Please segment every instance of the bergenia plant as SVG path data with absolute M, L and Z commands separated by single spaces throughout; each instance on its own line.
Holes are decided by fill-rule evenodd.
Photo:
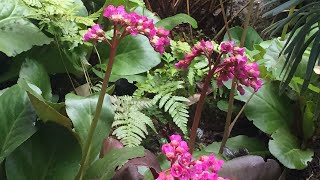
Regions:
M 189 148 L 186 142 L 182 140 L 180 135 L 170 135 L 170 143 L 164 144 L 162 147 L 162 152 L 167 158 L 170 162 L 170 168 L 162 172 L 160 172 L 158 178 L 155 180 L 172 180 L 176 179 L 183 180 L 230 180 L 218 176 L 217 172 L 222 166 L 224 162 L 218 159 L 212 154 L 208 156 L 202 156 L 198 159 L 192 160 L 192 154 L 188 153 Z
M 83 158 L 81 162 L 80 170 L 78 175 L 78 179 L 82 179 L 83 175 L 87 168 L 90 149 L 90 145 L 92 141 L 93 135 L 96 128 L 99 117 L 101 113 L 103 102 L 108 84 L 116 52 L 117 47 L 122 39 L 127 35 L 131 35 L 135 36 L 139 34 L 146 36 L 149 40 L 150 44 L 154 47 L 155 51 L 159 52 L 161 55 L 165 50 L 165 46 L 169 45 L 171 39 L 168 37 L 169 31 L 162 28 L 158 28 L 154 26 L 153 20 L 146 18 L 148 17 L 141 16 L 134 12 L 126 13 L 124 6 L 113 7 L 115 6 L 110 5 L 104 9 L 103 16 L 109 19 L 113 24 L 113 35 L 111 40 L 109 41 L 105 35 L 105 31 L 101 28 L 99 24 L 92 25 L 84 35 L 84 41 L 94 43 L 99 42 L 103 42 L 107 43 L 110 47 L 109 59 L 107 69 L 104 77 L 103 82 L 97 104 L 95 113 L 88 133 L 88 137 L 85 143 L 84 147 Z
M 98 24 L 91 27 L 84 36 L 84 41 L 102 41 L 107 42 L 113 49 L 118 45 L 120 40 L 125 36 L 130 34 L 134 36 L 140 34 L 145 36 L 149 39 L 150 43 L 154 48 L 158 52 L 162 54 L 165 50 L 165 46 L 169 45 L 170 41 L 169 36 L 168 38 L 169 31 L 166 30 L 160 27 L 160 28 L 155 27 L 152 18 L 151 20 L 146 17 L 141 16 L 134 12 L 127 13 L 124 8 L 124 6 L 114 7 L 113 5 L 109 5 L 104 11 L 104 16 L 113 22 L 114 28 L 113 26 L 114 34 L 112 41 L 110 43 L 105 36 L 104 32 Z
M 252 87 L 254 91 L 258 91 L 262 84 L 262 80 L 258 78 L 260 72 L 259 72 L 257 63 L 253 62 L 253 63 L 248 62 L 248 58 L 244 53 L 244 48 L 242 48 L 235 46 L 233 41 L 227 42 L 222 42 L 220 46 L 220 51 L 217 57 L 213 62 L 212 57 L 214 53 L 214 49 L 213 45 L 211 41 L 206 41 L 202 40 L 200 44 L 194 46 L 191 53 L 185 55 L 185 59 L 178 62 L 174 65 L 179 69 L 186 70 L 189 66 L 195 57 L 203 55 L 207 58 L 208 62 L 209 71 L 205 79 L 204 84 L 197 107 L 190 136 L 190 140 L 189 144 L 191 151 L 193 150 L 196 136 L 196 131 L 198 127 L 205 96 L 211 80 L 215 74 L 217 82 L 217 84 L 220 88 L 222 86 L 224 81 L 228 81 L 230 79 L 235 79 L 236 87 L 241 96 L 245 93 L 243 86 Z

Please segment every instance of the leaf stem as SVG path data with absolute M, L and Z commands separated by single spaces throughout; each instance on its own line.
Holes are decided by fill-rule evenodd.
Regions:
M 80 169 L 76 178 L 76 179 L 81 180 L 83 179 L 84 174 L 88 167 L 88 165 L 90 158 L 91 145 L 94 133 L 101 113 L 104 99 L 108 85 L 114 60 L 116 53 L 116 49 L 119 41 L 117 39 L 117 35 L 116 24 L 114 24 L 114 32 L 112 40 L 110 52 L 109 56 L 109 60 L 107 68 L 103 81 L 96 108 L 94 116 L 92 120 L 90 128 L 88 134 L 88 136 L 85 143 L 84 148 L 83 154 L 80 166 Z
M 195 115 L 193 121 L 193 123 L 190 135 L 189 146 L 189 152 L 192 153 L 192 150 L 193 152 L 195 146 L 196 132 L 198 128 L 200 120 L 205 97 L 211 80 L 213 76 L 216 72 L 216 70 L 220 61 L 220 59 L 222 55 L 222 53 L 221 52 L 215 61 L 214 67 L 211 69 L 205 79 L 205 80 L 198 103 L 197 104 Z M 209 56 L 206 58 L 210 59 L 211 57 Z

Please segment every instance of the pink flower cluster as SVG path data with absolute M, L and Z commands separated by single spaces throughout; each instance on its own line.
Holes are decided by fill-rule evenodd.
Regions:
M 215 158 L 213 154 L 209 156 L 201 156 L 199 159 L 192 161 L 192 155 L 188 151 L 188 146 L 186 142 L 181 140 L 181 135 L 171 135 L 170 138 L 171 142 L 163 145 L 162 148 L 162 152 L 166 155 L 167 159 L 171 162 L 171 168 L 165 171 L 161 172 L 156 180 L 172 180 L 176 179 L 183 180 L 229 180 L 217 176 L 217 171 L 222 167 L 223 161 Z
M 202 40 L 200 44 L 194 46 L 191 53 L 185 55 L 185 59 L 183 60 L 181 60 L 175 64 L 176 68 L 186 70 L 189 66 L 194 58 L 201 55 L 206 55 L 207 57 L 212 54 L 214 48 L 212 42 L 208 41 L 206 41 Z
M 217 79 L 217 86 L 223 86 L 223 81 L 227 81 L 235 77 L 238 81 L 237 82 L 237 89 L 242 96 L 245 92 L 242 85 L 249 87 L 253 87 L 254 91 L 258 91 L 262 84 L 262 80 L 258 78 L 259 74 L 260 74 L 257 63 L 250 63 L 247 61 L 247 57 L 244 53 L 244 48 L 242 48 L 235 46 L 233 41 L 225 42 L 221 43 L 220 48 L 220 55 L 228 55 L 223 60 L 221 64 L 215 64 L 215 66 L 220 66 L 212 69 L 218 74 Z M 194 46 L 191 53 L 185 55 L 185 59 L 178 62 L 174 65 L 179 69 L 186 70 L 189 66 L 194 58 L 201 55 L 205 55 L 208 58 L 210 58 L 213 51 L 213 46 L 211 42 L 202 40 L 200 44 Z
M 93 41 L 104 40 L 105 36 L 104 32 L 101 28 L 99 24 L 96 24 L 94 25 L 90 28 L 88 30 L 84 36 L 84 41 Z
M 153 20 L 148 19 L 147 17 L 141 16 L 134 12 L 127 13 L 124 8 L 124 6 L 113 7 L 115 6 L 111 5 L 110 5 L 104 9 L 104 13 L 103 15 L 110 20 L 114 22 L 115 25 L 120 25 L 121 28 L 124 27 L 124 31 L 129 33 L 133 35 L 141 34 L 145 36 L 149 39 L 150 43 L 154 48 L 156 51 L 162 54 L 165 50 L 165 46 L 169 45 L 170 44 L 169 31 L 166 30 L 160 27 L 160 28 L 155 27 Z M 91 32 L 93 28 L 92 27 L 91 31 L 88 31 L 84 38 L 85 38 L 85 41 L 92 40 L 90 39 L 97 40 L 96 36 L 91 36 L 96 33 L 92 32 Z
M 219 73 L 217 78 L 217 82 L 218 86 L 222 86 L 223 85 L 223 81 L 228 81 L 229 79 L 233 79 L 234 77 L 238 80 L 237 83 L 237 89 L 242 96 L 245 92 L 242 86 L 243 85 L 247 87 L 252 87 L 257 92 L 262 85 L 262 80 L 258 78 L 259 74 L 260 74 L 257 63 L 256 62 L 250 63 L 248 62 L 247 57 L 244 53 L 244 48 L 242 48 L 235 46 L 233 41 L 229 41 L 231 42 L 225 42 L 221 43 L 220 48 L 220 52 L 229 56 L 225 58 L 224 58 L 222 62 L 223 65 L 221 70 L 219 70 Z

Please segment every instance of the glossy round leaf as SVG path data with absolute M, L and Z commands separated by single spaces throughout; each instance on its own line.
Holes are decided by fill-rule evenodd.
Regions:
M 300 143 L 296 136 L 292 135 L 289 130 L 285 128 L 279 128 L 276 132 L 271 135 L 273 136 L 270 136 L 274 139 L 269 141 L 269 149 L 272 155 L 276 157 L 283 165 L 290 169 L 304 169 L 312 159 L 312 157 L 314 153 L 313 151 L 309 149 L 303 150 L 301 148 Z
M 290 99 L 285 95 L 279 95 L 279 83 L 275 82 L 271 82 L 262 86 L 259 90 L 253 97 L 244 110 L 245 114 L 249 120 L 253 121 L 254 125 L 267 134 L 271 134 L 276 131 L 280 127 L 288 127 L 292 124 L 293 118 L 293 108 L 290 103 Z M 242 96 L 237 96 L 241 101 L 246 102 L 249 98 L 253 92 L 253 88 L 244 88 L 246 93 Z
M 19 78 L 21 79 L 25 79 L 27 82 L 32 84 L 36 86 L 41 90 L 43 98 L 47 100 L 51 100 L 52 96 L 51 89 L 50 79 L 46 70 L 40 63 L 34 60 L 28 59 L 26 59 L 23 63 L 20 70 Z
M 50 43 L 52 39 L 49 38 L 43 33 L 33 24 L 29 20 L 24 17 L 30 14 L 29 9 L 21 0 L 0 0 L 0 7 L 2 8 L 0 12 L 0 51 L 4 52 L 8 56 L 14 56 L 30 49 L 35 45 L 39 46 Z
M 74 130 L 80 138 L 80 144 L 83 149 L 84 145 L 88 137 L 88 134 L 90 127 L 95 111 L 97 104 L 98 99 L 98 95 L 92 95 L 87 97 L 83 97 L 75 95 L 70 93 L 66 95 L 66 110 L 69 117 L 73 121 Z M 90 162 L 91 162 L 96 158 L 99 153 L 102 146 L 103 139 L 108 136 L 114 118 L 114 114 L 111 103 L 109 95 L 106 95 L 103 104 L 102 109 L 95 132 L 93 136 L 91 147 Z
M 35 134 L 27 141 L 13 152 L 6 160 L 6 172 L 8 180 L 58 180 L 69 180 L 74 179 L 78 171 L 81 158 L 81 149 L 75 137 L 67 130 L 62 127 L 51 124 L 49 125 L 41 126 L 38 132 Z
M 142 35 L 132 36 L 129 35 L 123 38 L 117 48 L 114 64 L 113 65 L 112 74 L 117 75 L 128 75 L 139 74 L 147 71 L 154 67 L 160 63 L 160 57 L 159 53 L 155 52 L 153 48 L 150 44 L 148 39 Z M 109 46 L 105 45 L 101 45 L 99 49 L 100 56 L 104 62 L 108 60 L 109 56 L 109 50 L 110 52 Z
M 33 125 L 36 119 L 36 115 L 31 105 L 28 97 L 26 92 L 20 89 L 19 85 L 14 85 L 14 86 L 5 91 L 0 97 L 0 112 L 1 116 L 0 125 L 0 163 L 15 149 L 25 141 L 33 134 L 36 132 L 36 127 Z

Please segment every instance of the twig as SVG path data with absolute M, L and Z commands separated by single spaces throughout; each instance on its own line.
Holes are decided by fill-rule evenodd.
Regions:
M 243 106 L 239 112 L 230 125 L 228 129 L 229 129 L 228 132 L 228 136 L 229 136 L 235 124 L 242 113 L 252 98 L 255 94 L 257 92 L 253 92 L 249 98 Z
M 227 24 L 231 23 L 234 19 L 236 17 L 248 6 L 250 2 L 249 2 L 246 4 L 233 16 L 232 17 L 228 22 Z M 214 40 L 217 40 L 224 31 L 226 29 L 226 25 L 223 26 L 223 27 L 217 34 L 214 38 Z
M 190 37 L 192 44 L 194 44 L 193 41 L 193 34 L 191 24 L 189 24 L 190 36 Z M 190 17 L 190 4 L 189 0 L 186 1 L 187 5 L 187 13 Z
M 221 1 L 223 0 L 220 0 L 220 4 L 222 12 L 225 25 L 227 32 L 227 34 L 229 38 L 230 41 L 231 39 L 231 35 L 229 29 L 228 22 L 225 11 L 223 2 Z

